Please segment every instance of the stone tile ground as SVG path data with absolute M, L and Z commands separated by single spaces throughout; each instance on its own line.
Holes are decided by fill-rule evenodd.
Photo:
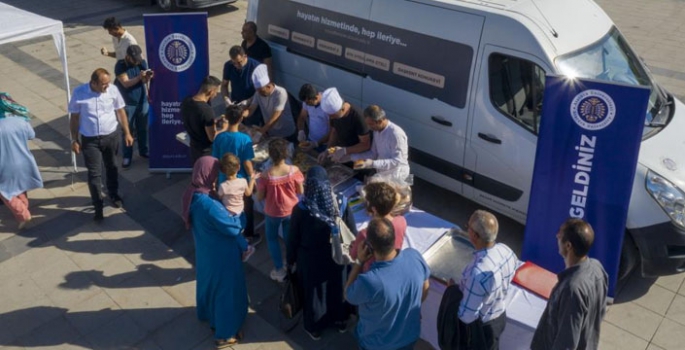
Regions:
M 29 192 L 34 220 L 28 228 L 19 232 L 6 209 L 0 209 L 0 311 L 0 348 L 5 349 L 42 348 L 79 349 L 208 349 L 213 347 L 210 331 L 195 319 L 194 306 L 193 238 L 181 226 L 179 197 L 187 182 L 187 175 L 149 174 L 144 159 L 135 158 L 132 169 L 121 172 L 121 189 L 126 201 L 125 209 L 106 208 L 106 221 L 99 225 L 93 223 L 82 160 L 78 157 L 79 171 L 73 175 L 70 162 L 65 96 L 61 66 L 50 38 L 44 38 L 0 46 L 0 88 L 29 106 L 38 117 L 32 122 L 38 137 L 30 144 L 45 181 L 45 188 Z M 685 274 L 645 280 L 634 275 L 620 291 L 603 324 L 600 349 L 682 349 L 685 342 Z M 599 4 L 607 11 L 662 85 L 682 99 L 685 95 L 685 2 L 678 0 L 600 0 Z M 86 82 L 94 67 L 113 67 L 114 61 L 99 55 L 99 46 L 110 46 L 110 39 L 100 26 L 104 17 L 114 15 L 144 44 L 141 14 L 158 12 L 143 0 L 2 0 L 7 3 L 64 21 L 67 40 L 71 87 Z M 245 342 L 234 349 L 352 349 L 355 343 L 350 335 L 327 332 L 319 343 L 310 340 L 299 327 L 287 334 L 280 331 L 276 311 L 279 286 L 268 279 L 269 259 L 264 243 L 246 266 L 251 303 L 245 327 Z M 239 42 L 240 27 L 245 17 L 247 2 L 240 0 L 236 4 L 209 9 L 211 73 L 219 77 L 230 46 Z M 462 223 L 476 205 L 456 196 L 450 196 L 429 184 L 419 181 L 415 188 L 416 204 L 455 223 Z M 522 226 L 502 218 L 502 240 L 520 249 Z M 451 210 L 455 205 L 464 209 L 459 211 Z

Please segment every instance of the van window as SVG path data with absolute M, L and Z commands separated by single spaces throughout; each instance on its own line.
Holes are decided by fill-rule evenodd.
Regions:
M 491 101 L 498 110 L 536 134 L 539 128 L 545 78 L 544 70 L 532 62 L 511 56 L 500 54 L 492 54 L 489 58 L 489 88 Z

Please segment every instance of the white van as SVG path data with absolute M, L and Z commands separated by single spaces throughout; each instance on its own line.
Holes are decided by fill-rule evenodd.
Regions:
M 660 275 L 685 271 L 685 136 L 685 110 L 683 104 L 658 86 L 647 69 L 603 10 L 591 0 L 375 0 L 251 0 L 247 19 L 258 23 L 258 34 L 272 45 L 276 80 L 294 94 L 305 81 L 321 87 L 336 86 L 348 101 L 360 107 L 373 103 L 381 105 L 394 123 L 400 124 L 409 136 L 412 172 L 431 182 L 464 196 L 524 223 L 530 193 L 545 74 L 559 74 L 648 86 L 651 91 L 643 138 L 630 206 L 622 257 L 622 275 L 641 261 L 642 275 Z

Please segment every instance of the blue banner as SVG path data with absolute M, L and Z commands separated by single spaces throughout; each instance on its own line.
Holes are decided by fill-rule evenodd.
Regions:
M 595 240 L 590 255 L 600 261 L 609 275 L 609 295 L 613 296 L 615 288 L 626 221 L 650 90 L 642 87 L 609 84 L 597 81 L 547 76 L 540 130 L 538 140 L 522 257 L 554 272 L 561 272 L 564 268 L 563 258 L 559 254 L 555 235 L 563 222 L 571 217 L 584 219 L 592 225 L 595 233 Z
M 177 140 L 176 135 L 184 131 L 180 110 L 180 105 L 184 98 L 195 94 L 199 88 L 203 79 L 209 75 L 208 23 L 206 13 L 144 15 L 144 24 L 148 64 L 155 74 L 150 84 L 149 146 L 150 150 L 149 171 L 174 171 L 191 169 L 189 148 Z

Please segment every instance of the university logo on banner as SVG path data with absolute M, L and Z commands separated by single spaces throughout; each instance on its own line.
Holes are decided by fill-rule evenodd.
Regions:
M 144 15 L 144 21 L 149 66 L 155 72 L 150 87 L 150 120 L 149 125 L 150 171 L 167 171 L 188 170 L 192 168 L 188 146 L 176 140 L 176 135 L 184 131 L 180 108 L 183 99 L 194 94 L 198 90 L 203 79 L 209 75 L 208 25 L 206 13 Z
M 633 86 L 611 84 L 596 81 L 552 76 L 547 76 L 542 116 L 529 204 L 522 257 L 555 272 L 559 272 L 564 269 L 563 259 L 559 254 L 555 235 L 563 222 L 569 218 L 580 218 L 590 223 L 595 231 L 595 240 L 589 256 L 600 260 L 610 277 L 609 294 L 613 295 L 618 274 L 621 249 L 635 173 L 649 95 L 649 89 Z

